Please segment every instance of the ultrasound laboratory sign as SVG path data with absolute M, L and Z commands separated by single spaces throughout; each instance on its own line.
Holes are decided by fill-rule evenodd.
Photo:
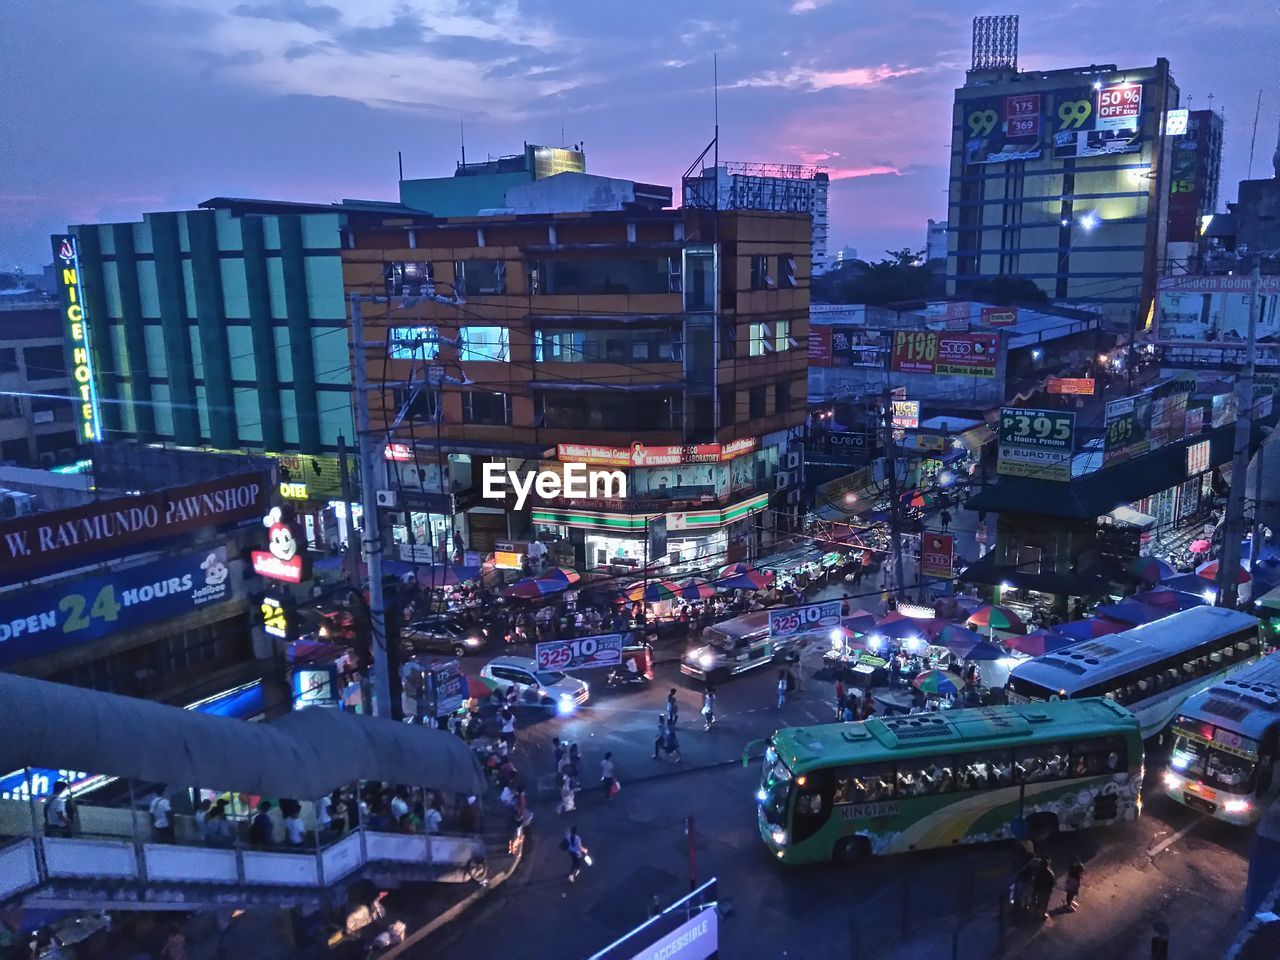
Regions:
M 58 585 L 14 592 L 11 599 L 0 602 L 0 668 L 127 630 L 133 630 L 225 600 L 232 595 L 225 546 L 176 557 L 169 557 L 137 567 L 97 576 L 70 579 Z

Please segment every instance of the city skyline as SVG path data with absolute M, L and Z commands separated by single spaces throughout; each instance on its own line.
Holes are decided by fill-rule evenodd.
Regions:
M 1257 91 L 1264 88 L 1252 176 L 1270 176 L 1278 109 L 1264 52 L 1277 33 L 1265 4 L 1252 0 L 1227 10 L 1192 2 L 1175 21 L 1158 18 L 1155 0 L 1128 9 L 1141 31 L 1116 30 L 1109 6 L 1086 0 L 1039 12 L 982 6 L 960 9 L 922 0 L 888 10 L 855 11 L 837 0 L 762 0 L 734 5 L 731 16 L 698 19 L 673 3 L 645 8 L 662 31 L 646 29 L 603 5 L 570 9 L 539 1 L 494 6 L 472 2 L 330 4 L 303 0 L 195 0 L 163 5 L 133 0 L 55 20 L 34 8 L 13 9 L 3 45 L 12 70 L 12 136 L 5 148 L 6 183 L 0 190 L 0 262 L 30 269 L 48 261 L 48 235 L 76 222 L 138 220 L 145 211 L 188 208 L 217 195 L 328 202 L 348 197 L 395 200 L 397 150 L 408 177 L 449 175 L 459 155 L 462 122 L 470 160 L 518 151 L 522 142 L 584 143 L 590 172 L 672 185 L 709 141 L 713 125 L 712 56 L 718 53 L 721 159 L 824 164 L 831 171 L 831 251 L 850 244 L 871 260 L 889 248 L 923 246 L 926 219 L 945 219 L 950 100 L 969 63 L 970 17 L 985 13 L 1021 13 L 1020 67 L 1053 69 L 1099 62 L 1134 68 L 1167 56 L 1187 107 L 1221 107 L 1227 116 L 1221 206 L 1246 174 Z M 1230 87 L 1211 77 L 1227 61 L 1234 66 Z

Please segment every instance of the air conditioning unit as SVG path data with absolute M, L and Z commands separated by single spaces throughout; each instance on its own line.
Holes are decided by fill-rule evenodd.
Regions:
M 801 501 L 801 491 L 797 489 L 788 492 L 786 496 L 786 503 L 789 505 L 799 505 Z
M 395 490 L 378 490 L 374 492 L 377 506 L 387 508 L 393 508 L 397 506 L 397 495 Z
M 802 461 L 802 455 L 801 451 L 788 451 L 785 456 L 785 466 L 787 470 L 794 470 L 800 468 Z
M 775 491 L 782 491 L 786 489 L 791 485 L 792 479 L 792 475 L 787 471 L 778 471 L 775 476 Z

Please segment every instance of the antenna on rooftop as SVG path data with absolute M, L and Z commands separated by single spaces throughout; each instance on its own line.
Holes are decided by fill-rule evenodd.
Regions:
M 466 163 L 465 154 L 465 131 L 464 120 L 461 116 L 459 121 L 460 127 L 461 162 L 461 165 L 465 167 Z

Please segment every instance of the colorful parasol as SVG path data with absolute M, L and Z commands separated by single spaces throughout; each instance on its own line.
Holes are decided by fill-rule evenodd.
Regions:
M 570 568 L 562 567 L 551 567 L 537 575 L 537 579 L 564 583 L 566 586 L 576 584 L 581 580 L 581 576 L 575 571 Z
M 988 605 L 978 609 L 966 620 L 969 625 L 1005 630 L 1017 630 L 1023 627 L 1022 622 L 1017 614 L 1009 608 L 996 605 Z
M 705 579 L 690 577 L 678 582 L 681 598 L 687 600 L 707 599 L 716 595 L 715 586 Z
M 1211 547 L 1211 542 L 1206 539 L 1199 539 L 1191 542 L 1188 549 L 1192 553 L 1206 553 L 1210 551 Z
M 1078 641 L 1092 639 L 1121 631 L 1125 629 L 1124 625 L 1108 620 L 1096 618 L 1091 618 L 1055 625 L 1053 632 Z
M 1017 635 L 1005 638 L 1002 642 L 1008 648 L 1032 657 L 1037 657 L 1077 642 L 1072 638 L 1043 629 L 1024 635 Z
M 955 684 L 943 671 L 932 669 L 923 672 L 913 679 L 912 685 L 924 693 L 936 695 L 953 694 L 957 693 L 957 688 Z
M 744 571 L 734 574 L 727 574 L 723 571 L 714 584 L 720 589 L 732 589 L 757 590 L 767 588 L 774 580 L 774 574 L 770 571 L 764 572 L 748 568 Z M 725 570 L 745 565 L 736 564 L 725 568 Z
M 903 504 L 908 507 L 921 508 L 927 508 L 935 506 L 941 502 L 940 498 L 938 494 L 930 491 L 910 491 L 902 495 L 901 499 Z
M 514 599 L 536 599 L 565 590 L 570 585 L 566 582 L 536 578 L 525 578 L 514 583 L 504 591 L 504 596 Z
M 1197 576 L 1212 582 L 1216 582 L 1219 574 L 1219 561 L 1215 560 L 1202 565 L 1196 569 Z M 1236 582 L 1239 584 L 1249 582 L 1252 578 L 1248 570 L 1241 566 L 1237 569 Z
M 653 603 L 667 601 L 680 598 L 681 592 L 679 585 L 674 582 L 666 580 L 651 580 L 647 582 L 639 581 L 630 585 L 624 593 L 628 600 L 634 602 L 643 601 L 647 603 Z
M 1169 564 L 1157 558 L 1149 556 L 1140 556 L 1131 561 L 1126 567 L 1126 571 L 1140 580 L 1150 583 L 1155 583 L 1176 575 L 1177 571 Z

